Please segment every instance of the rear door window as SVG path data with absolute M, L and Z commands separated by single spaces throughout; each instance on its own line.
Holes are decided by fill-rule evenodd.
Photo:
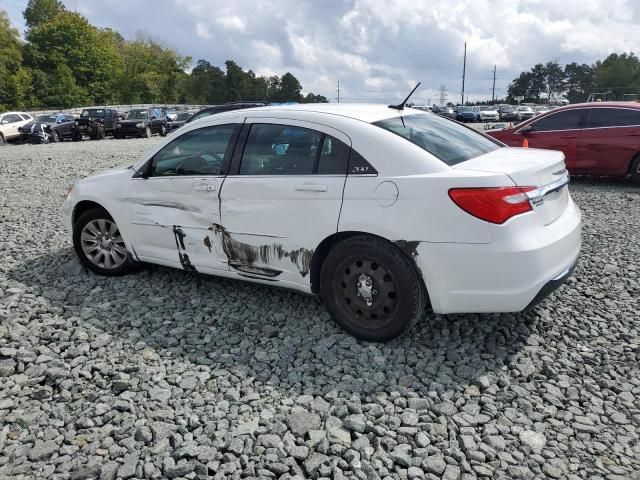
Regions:
M 389 131 L 413 143 L 436 157 L 448 165 L 454 165 L 501 148 L 501 144 L 487 136 L 459 124 L 435 115 L 423 114 L 415 114 L 413 115 L 401 116 L 375 122 L 374 125 Z
M 555 131 L 569 130 L 582 128 L 581 125 L 581 120 L 584 113 L 583 109 L 573 109 L 550 114 L 530 124 L 536 132 Z
M 640 110 L 624 108 L 591 108 L 588 112 L 585 123 L 584 128 L 602 128 L 613 127 L 636 126 L 640 126 Z
M 300 127 L 276 124 L 252 124 L 249 132 L 240 167 L 240 175 L 313 175 L 317 156 L 322 145 L 323 136 L 320 132 Z

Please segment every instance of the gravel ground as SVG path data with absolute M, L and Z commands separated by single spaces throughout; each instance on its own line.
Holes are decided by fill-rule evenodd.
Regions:
M 534 312 L 515 315 L 425 316 L 411 334 L 384 345 L 356 341 L 333 324 L 317 299 L 290 292 L 152 266 L 124 278 L 101 278 L 81 270 L 58 218 L 63 194 L 74 179 L 104 168 L 130 163 L 160 139 L 0 147 L 0 479 L 229 478 L 422 478 L 437 479 L 505 478 L 630 479 L 640 470 L 640 264 L 640 190 L 623 182 L 579 181 L 571 190 L 584 215 L 584 251 L 573 279 Z

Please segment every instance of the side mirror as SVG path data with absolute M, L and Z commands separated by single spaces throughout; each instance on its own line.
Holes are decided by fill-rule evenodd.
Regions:
M 8 120 L 2 120 L 1 124 L 4 125 L 9 123 Z
M 519 133 L 526 136 L 535 131 L 535 129 L 530 125 L 528 125 L 519 130 Z

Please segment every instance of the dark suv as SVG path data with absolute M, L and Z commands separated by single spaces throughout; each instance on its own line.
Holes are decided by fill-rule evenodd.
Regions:
M 82 140 L 83 135 L 87 135 L 92 139 L 102 139 L 108 134 L 113 134 L 115 129 L 115 124 L 118 118 L 118 113 L 115 109 L 103 108 L 89 108 L 83 110 L 79 118 L 74 121 L 74 129 L 73 140 L 76 141 Z
M 157 133 L 165 137 L 169 130 L 168 125 L 168 121 L 165 110 L 160 108 L 144 108 L 142 109 L 133 109 L 129 111 L 123 120 L 119 120 L 116 125 L 115 138 L 136 137 L 144 137 L 148 138 Z

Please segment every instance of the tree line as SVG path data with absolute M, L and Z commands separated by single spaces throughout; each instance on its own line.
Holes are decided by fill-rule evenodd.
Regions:
M 303 96 L 301 83 L 291 73 L 268 77 L 258 76 L 251 70 L 245 71 L 231 59 L 225 62 L 224 70 L 201 59 L 190 72 L 192 57 L 183 56 L 149 36 L 141 33 L 133 40 L 126 40 L 116 30 L 95 27 L 83 16 L 76 12 L 67 10 L 59 0 L 29 0 L 23 14 L 26 26 L 24 43 L 16 29 L 12 27 L 6 12 L 0 10 L 0 109 L 67 108 L 86 105 L 156 103 L 212 104 L 243 100 L 265 100 L 281 102 L 328 102 L 324 96 L 311 93 Z
M 508 88 L 507 102 L 514 102 L 516 96 L 523 96 L 526 102 L 539 102 L 550 98 L 554 96 L 563 95 L 572 103 L 586 101 L 591 93 L 609 93 L 609 99 L 623 100 L 624 94 L 635 94 L 640 93 L 640 61 L 634 53 L 625 53 L 619 54 L 613 53 L 603 60 L 599 60 L 593 64 L 579 64 L 575 62 L 562 66 L 556 61 L 537 64 L 528 71 L 522 73 L 511 82 Z

